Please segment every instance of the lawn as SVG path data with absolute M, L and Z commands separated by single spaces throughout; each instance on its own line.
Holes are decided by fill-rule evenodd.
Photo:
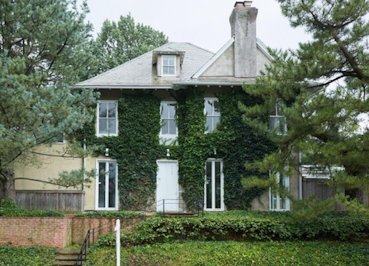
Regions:
M 360 265 L 369 265 L 369 243 L 355 243 L 312 241 L 288 241 L 278 242 L 274 241 L 262 242 L 212 241 L 207 242 L 201 241 L 186 241 L 182 242 L 165 243 L 131 247 L 124 247 L 121 253 L 122 261 L 122 265 L 166 265 L 170 266 L 187 265 L 287 265 L 351 265 L 355 266 Z M 111 247 L 97 248 L 90 253 L 88 265 L 98 265 L 111 266 L 115 265 L 115 249 Z
M 53 265 L 54 261 L 55 261 L 56 253 L 55 249 L 51 248 L 39 247 L 20 247 L 4 246 L 0 246 L 0 266 L 44 266 Z

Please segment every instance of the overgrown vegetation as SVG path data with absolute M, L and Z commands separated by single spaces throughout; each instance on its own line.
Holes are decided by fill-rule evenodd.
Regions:
M 21 266 L 50 266 L 54 263 L 56 256 L 56 250 L 52 248 L 40 247 L 18 247 L 4 246 L 0 246 L 0 266 L 15 266 L 13 265 Z
M 245 214 L 235 212 L 235 214 L 217 216 L 213 215 L 193 218 L 166 218 L 156 217 L 145 221 L 139 224 L 134 232 L 121 235 L 122 244 L 130 246 L 134 245 L 151 244 L 159 242 L 171 242 L 177 240 L 185 241 L 192 240 L 270 240 L 367 240 L 369 232 L 369 222 L 368 215 L 349 213 L 329 213 L 316 217 L 299 219 L 291 213 L 257 213 Z M 108 235 L 99 239 L 95 245 L 99 247 L 110 246 L 115 246 L 115 240 L 114 235 Z
M 122 209 L 143 210 L 149 208 L 154 204 L 156 183 L 157 159 L 166 158 L 166 149 L 170 149 L 170 159 L 179 159 L 179 182 L 184 190 L 183 197 L 189 208 L 194 207 L 197 202 L 203 202 L 205 166 L 205 161 L 209 158 L 222 158 L 224 163 L 224 173 L 226 177 L 224 197 L 225 203 L 228 209 L 248 209 L 252 200 L 263 191 L 258 188 L 243 190 L 241 183 L 241 178 L 248 173 L 263 177 L 261 173 L 245 169 L 244 162 L 260 159 L 273 148 L 272 144 L 264 138 L 252 133 L 251 129 L 241 121 L 241 113 L 238 108 L 238 102 L 242 101 L 246 104 L 250 104 L 256 100 L 237 90 L 230 93 L 216 95 L 219 99 L 222 114 L 221 123 L 216 131 L 205 135 L 204 97 L 202 91 L 182 91 L 175 96 L 178 104 L 177 114 L 178 118 L 178 144 L 164 145 L 159 145 L 160 115 L 160 100 L 150 93 L 123 94 L 118 102 L 119 118 L 119 137 L 110 137 L 96 138 L 94 124 L 89 125 L 79 136 L 80 139 L 86 139 L 88 144 L 101 146 L 100 152 L 95 155 L 104 155 L 106 146 L 109 150 L 110 158 L 117 160 L 119 173 L 118 178 L 120 197 L 120 205 Z
M 126 248 L 122 249 L 121 257 L 124 265 L 165 265 L 169 266 L 186 265 L 297 265 L 368 265 L 369 257 L 368 249 L 369 245 L 365 243 L 316 242 L 276 242 L 272 241 L 264 242 L 237 242 L 231 241 L 223 242 L 206 242 L 193 241 L 189 242 L 181 242 L 158 244 Z M 115 265 L 114 248 L 102 248 L 93 250 L 89 257 L 88 265 L 102 265 L 111 266 Z
M 38 210 L 26 209 L 18 208 L 13 200 L 8 199 L 4 199 L 0 201 L 0 217 L 63 217 L 65 213 L 53 210 Z
M 79 217 L 98 218 L 114 218 L 118 219 L 118 218 L 122 219 L 126 219 L 141 218 L 145 217 L 144 213 L 140 212 L 126 211 L 89 211 L 81 213 L 75 215 L 75 217 Z

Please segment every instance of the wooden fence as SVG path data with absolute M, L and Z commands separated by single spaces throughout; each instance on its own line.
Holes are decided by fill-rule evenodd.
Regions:
M 68 190 L 16 190 L 16 203 L 18 207 L 29 209 L 51 209 L 65 211 L 82 211 L 84 202 L 84 191 Z

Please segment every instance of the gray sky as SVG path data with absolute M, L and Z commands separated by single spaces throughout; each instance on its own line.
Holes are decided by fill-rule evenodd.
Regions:
M 136 22 L 151 26 L 155 29 L 163 32 L 169 37 L 169 41 L 185 42 L 189 42 L 214 52 L 221 48 L 223 44 L 227 42 L 230 37 L 229 17 L 233 8 L 235 0 L 128 0 L 86 0 L 90 9 L 90 13 L 87 18 L 94 26 L 95 32 L 99 32 L 102 24 L 105 19 L 117 21 L 121 15 L 125 16 L 130 13 Z M 304 30 L 291 28 L 287 19 L 281 13 L 280 8 L 276 0 L 254 0 L 252 5 L 258 9 L 257 28 L 257 35 L 268 47 L 285 49 L 292 48 L 296 48 L 299 42 L 306 41 L 308 37 Z

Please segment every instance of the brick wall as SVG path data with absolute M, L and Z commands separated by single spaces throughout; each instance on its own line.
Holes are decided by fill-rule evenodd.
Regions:
M 31 246 L 45 246 L 59 248 L 63 248 L 71 244 L 81 244 L 88 230 L 93 228 L 93 236 L 94 240 L 103 235 L 114 231 L 115 225 L 115 219 L 99 218 L 67 217 L 59 218 L 37 217 L 0 217 L 0 245 Z M 122 232 L 143 219 L 122 219 L 121 224 Z

